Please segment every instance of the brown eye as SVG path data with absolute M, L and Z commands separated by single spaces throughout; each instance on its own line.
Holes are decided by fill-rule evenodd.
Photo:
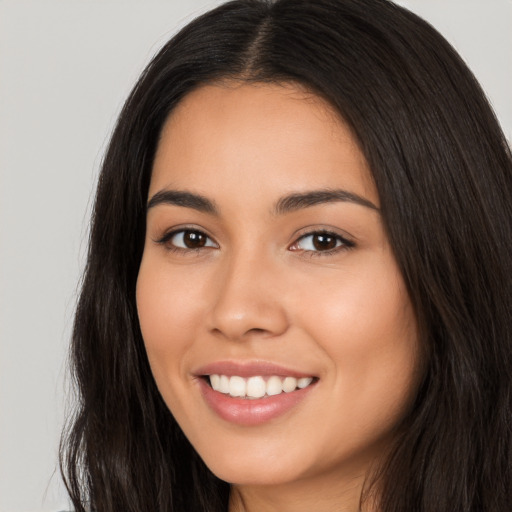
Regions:
M 207 237 L 202 233 L 195 231 L 184 231 L 183 236 L 183 242 L 186 247 L 192 249 L 200 248 L 205 246 L 207 241 Z
M 348 249 L 354 247 L 354 243 L 335 233 L 319 231 L 320 232 L 314 232 L 304 235 L 295 242 L 290 248 L 290 250 L 296 251 L 298 250 L 311 255 L 315 254 L 319 255 L 323 253 L 327 255 L 340 250 Z
M 198 230 L 189 230 L 184 230 L 176 231 L 164 237 L 160 242 L 176 249 L 187 250 L 195 250 L 210 247 L 218 247 L 206 234 Z
M 312 243 L 314 248 L 319 251 L 323 251 L 333 249 L 336 247 L 338 242 L 337 237 L 329 234 L 320 233 L 318 234 L 312 235 Z

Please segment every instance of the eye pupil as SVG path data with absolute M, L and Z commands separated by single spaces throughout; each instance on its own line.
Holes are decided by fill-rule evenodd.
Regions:
M 313 240 L 312 240 L 314 248 L 320 251 L 333 249 L 336 247 L 337 243 L 336 237 L 328 234 L 317 234 L 313 236 Z
M 200 232 L 192 231 L 186 231 L 183 235 L 183 240 L 186 247 L 192 249 L 204 247 L 206 243 L 206 236 Z

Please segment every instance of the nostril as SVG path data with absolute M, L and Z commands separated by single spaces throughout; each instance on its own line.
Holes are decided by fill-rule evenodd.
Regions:
M 264 329 L 260 328 L 253 328 L 249 330 L 248 329 L 247 333 L 260 334 L 264 334 L 266 331 Z

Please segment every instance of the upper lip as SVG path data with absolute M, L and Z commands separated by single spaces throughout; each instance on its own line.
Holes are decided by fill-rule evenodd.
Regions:
M 315 377 L 311 373 L 285 367 L 271 362 L 263 361 L 231 361 L 219 361 L 210 363 L 202 366 L 193 372 L 196 376 L 205 376 L 214 374 L 232 376 L 238 376 L 246 378 L 253 376 L 270 376 L 274 375 L 286 377 L 289 376 L 297 378 L 308 377 Z

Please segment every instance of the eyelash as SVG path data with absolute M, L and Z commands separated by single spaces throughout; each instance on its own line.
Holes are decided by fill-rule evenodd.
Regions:
M 302 251 L 303 255 L 310 257 L 324 257 L 332 255 L 354 248 L 356 243 L 334 232 L 320 229 L 320 230 L 309 231 L 301 235 L 290 247 L 297 246 L 302 241 L 303 241 L 309 237 L 322 236 L 335 239 L 336 243 L 334 248 L 323 250 L 318 250 L 298 249 L 296 250 Z
M 314 230 L 303 234 L 290 246 L 289 250 L 295 250 L 300 251 L 309 257 L 323 257 L 332 255 L 342 251 L 350 250 L 356 246 L 354 242 L 334 232 L 326 230 Z M 199 229 L 191 228 L 181 228 L 166 233 L 159 239 L 154 242 L 166 247 L 166 249 L 174 253 L 183 253 L 196 254 L 205 248 L 218 247 L 208 235 Z M 216 245 L 205 245 L 195 248 L 190 248 L 178 247 L 170 242 L 176 235 L 188 233 L 198 234 L 205 237 Z M 324 250 L 290 249 L 309 237 L 322 236 L 331 237 L 336 240 L 336 246 L 330 249 Z
M 200 251 L 205 248 L 212 247 L 211 245 L 208 245 L 195 248 L 189 248 L 179 247 L 171 243 L 171 241 L 175 236 L 179 234 L 192 233 L 198 234 L 204 236 L 208 240 L 213 240 L 207 234 L 202 231 L 198 229 L 185 227 L 165 233 L 161 238 L 155 241 L 156 243 L 164 246 L 168 250 L 175 253 L 196 253 Z

